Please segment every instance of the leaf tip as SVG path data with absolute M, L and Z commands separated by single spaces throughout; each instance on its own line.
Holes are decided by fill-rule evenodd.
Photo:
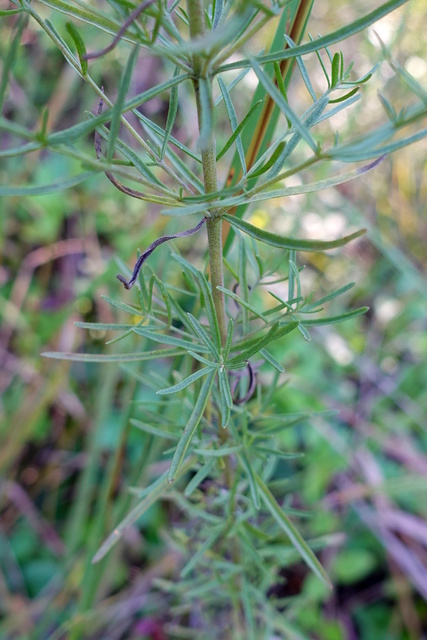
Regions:
M 385 158 L 388 154 L 384 154 L 377 158 L 372 162 L 358 169 L 358 175 L 362 175 L 373 169 L 379 165 Z

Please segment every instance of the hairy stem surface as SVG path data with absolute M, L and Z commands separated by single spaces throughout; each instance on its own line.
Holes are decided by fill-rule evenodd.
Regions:
M 224 294 L 216 288 L 224 285 L 222 245 L 222 221 L 217 211 L 210 211 L 212 218 L 207 220 L 207 228 L 211 276 L 212 292 L 222 343 L 225 343 L 227 333 Z M 201 151 L 203 174 L 206 193 L 212 193 L 217 191 L 217 178 L 215 144 L 215 138 L 212 131 L 208 139 L 203 141 L 203 147 Z M 188 0 L 187 4 L 191 38 L 198 38 L 205 33 L 205 17 L 203 4 L 202 0 Z M 194 84 L 199 127 L 201 132 L 204 118 L 200 97 L 200 88 L 199 83 L 204 73 L 204 60 L 200 54 L 194 53 L 193 58 Z M 213 112 L 213 103 L 209 107 Z

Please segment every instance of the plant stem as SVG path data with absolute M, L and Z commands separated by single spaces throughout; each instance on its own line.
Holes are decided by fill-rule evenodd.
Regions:
M 222 222 L 219 210 L 210 210 L 211 218 L 207 220 L 207 227 L 210 263 L 212 294 L 219 326 L 222 344 L 225 344 L 227 330 L 224 294 L 216 288 L 224 285 L 222 243 Z M 212 131 L 207 140 L 203 141 L 203 147 L 201 151 L 203 174 L 206 193 L 213 193 L 217 191 L 217 174 L 216 167 L 215 138 Z M 204 8 L 202 0 L 187 0 L 187 6 L 191 38 L 199 38 L 205 33 L 205 19 Z M 200 98 L 199 80 L 205 72 L 204 58 L 198 53 L 194 53 L 193 58 L 194 84 L 199 127 L 202 131 L 203 112 Z M 213 103 L 209 107 L 213 112 Z
M 209 212 L 212 217 L 206 221 L 207 228 L 211 276 L 212 294 L 220 332 L 222 344 L 225 344 L 227 332 L 224 295 L 216 287 L 223 286 L 224 280 L 222 240 L 222 225 L 221 212 L 217 209 L 211 209 Z M 213 193 L 217 191 L 217 178 L 215 144 L 215 138 L 212 130 L 208 139 L 203 142 L 203 147 L 201 151 L 205 193 Z M 205 14 L 202 0 L 187 0 L 187 8 L 189 20 L 191 38 L 199 38 L 205 33 Z M 202 130 L 203 112 L 200 97 L 200 89 L 199 80 L 204 77 L 207 65 L 204 65 L 204 60 L 200 54 L 194 53 L 193 58 L 194 84 L 199 130 Z M 224 477 L 226 485 L 231 489 L 234 482 L 234 473 L 230 457 L 226 457 L 224 461 Z M 239 550 L 234 538 L 231 542 L 231 554 L 237 564 L 239 557 Z M 228 430 L 219 425 L 219 439 L 223 444 L 228 438 Z M 213 113 L 213 100 L 209 106 Z

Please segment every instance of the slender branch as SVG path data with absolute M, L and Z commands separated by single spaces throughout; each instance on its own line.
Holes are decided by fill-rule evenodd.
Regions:
M 91 53 L 87 53 L 83 56 L 86 60 L 99 58 L 105 55 L 115 48 L 127 30 L 131 25 L 139 16 L 145 9 L 155 2 L 155 0 L 147 0 L 139 4 L 129 16 L 114 38 L 112 42 L 108 46 L 101 50 Z
M 69 50 L 33 8 L 32 5 L 27 4 L 26 10 L 46 33 L 60 50 L 65 59 L 95 92 L 109 107 L 113 107 L 113 103 L 111 102 L 89 74 L 82 76 L 81 70 L 76 59 Z M 176 182 L 185 189 L 188 193 L 193 194 L 193 191 L 179 175 L 154 153 L 152 149 L 146 142 L 137 132 L 127 119 L 123 115 L 119 118 L 124 126 L 143 148 L 154 162 Z

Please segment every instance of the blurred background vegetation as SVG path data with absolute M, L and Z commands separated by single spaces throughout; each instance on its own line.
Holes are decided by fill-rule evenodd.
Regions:
M 90 558 L 128 504 L 127 486 L 136 482 L 141 457 L 155 458 L 152 444 L 129 423 L 129 418 L 155 409 L 152 392 L 113 364 L 95 365 L 50 361 L 39 357 L 43 350 L 105 352 L 108 336 L 76 329 L 75 320 L 119 321 L 102 295 L 125 300 L 122 286 L 115 279 L 118 258 L 131 263 L 138 247 L 145 248 L 169 223 L 157 210 L 120 193 L 101 175 L 69 190 L 44 196 L 2 198 L 0 222 L 0 313 L 2 318 L 0 340 L 0 638 L 21 639 L 102 638 L 106 640 L 188 637 L 172 597 L 160 589 L 160 580 L 172 576 L 179 563 L 179 553 L 170 538 L 170 526 L 180 527 L 180 508 L 171 501 L 156 505 L 99 568 L 90 567 Z M 370 306 L 369 314 L 354 321 L 312 331 L 313 349 L 296 337 L 274 353 L 287 369 L 286 384 L 274 399 L 278 413 L 335 410 L 332 418 L 320 418 L 284 433 L 282 442 L 305 451 L 306 457 L 279 470 L 286 480 L 290 506 L 306 510 L 311 538 L 319 541 L 320 556 L 336 587 L 329 594 L 302 564 L 288 564 L 296 558 L 277 558 L 277 582 L 271 586 L 271 595 L 291 601 L 286 615 L 300 632 L 283 630 L 283 637 L 328 640 L 415 640 L 427 633 L 427 319 L 426 255 L 427 145 L 425 141 L 387 158 L 374 172 L 337 189 L 294 197 L 252 210 L 250 220 L 260 226 L 271 224 L 279 231 L 302 231 L 309 237 L 337 236 L 348 223 L 369 228 L 365 238 L 331 255 L 304 254 L 303 284 L 327 292 L 351 280 L 357 284 L 347 295 L 349 306 Z M 4 115 L 18 123 L 39 127 L 47 107 L 50 128 L 71 126 L 83 112 L 97 109 L 94 95 L 67 66 L 60 54 L 32 22 L 25 28 L 4 105 Z M 343 43 L 346 61 L 354 60 L 359 78 L 382 56 L 374 30 L 422 86 L 427 87 L 427 56 L 424 36 L 427 12 L 424 0 L 414 0 L 367 31 Z M 405 88 L 384 60 L 372 80 L 363 88 L 364 98 L 344 114 L 341 129 L 351 131 L 360 121 L 372 126 L 385 117 L 376 93 L 379 88 L 396 105 L 406 103 Z M 44 184 L 77 170 L 70 159 L 42 151 L 2 161 L 0 183 Z M 372 8 L 370 2 L 316 1 L 307 31 L 325 34 Z M 93 64 L 92 73 L 114 94 L 124 61 L 120 49 Z M 145 58 L 134 74 L 130 94 L 137 94 L 165 75 L 162 60 Z M 195 122 L 186 117 L 186 96 L 181 91 L 176 136 L 185 141 L 196 138 Z M 164 124 L 168 104 L 159 97 L 143 105 L 144 113 Z M 9 48 L 15 22 L 13 15 L 0 21 L 0 56 Z M 203 264 L 203 242 L 181 241 L 179 247 L 198 266 Z M 158 270 L 171 269 L 166 251 L 149 259 Z M 103 45 L 98 32 L 85 27 L 92 51 Z M 296 76 L 289 91 L 305 100 L 303 85 Z M 64 34 L 66 17 L 55 13 L 54 26 Z M 8 132 L 1 132 L 1 149 L 9 147 Z M 100 525 L 99 504 L 107 505 L 107 515 Z M 316 65 L 315 55 L 306 57 L 307 66 Z

